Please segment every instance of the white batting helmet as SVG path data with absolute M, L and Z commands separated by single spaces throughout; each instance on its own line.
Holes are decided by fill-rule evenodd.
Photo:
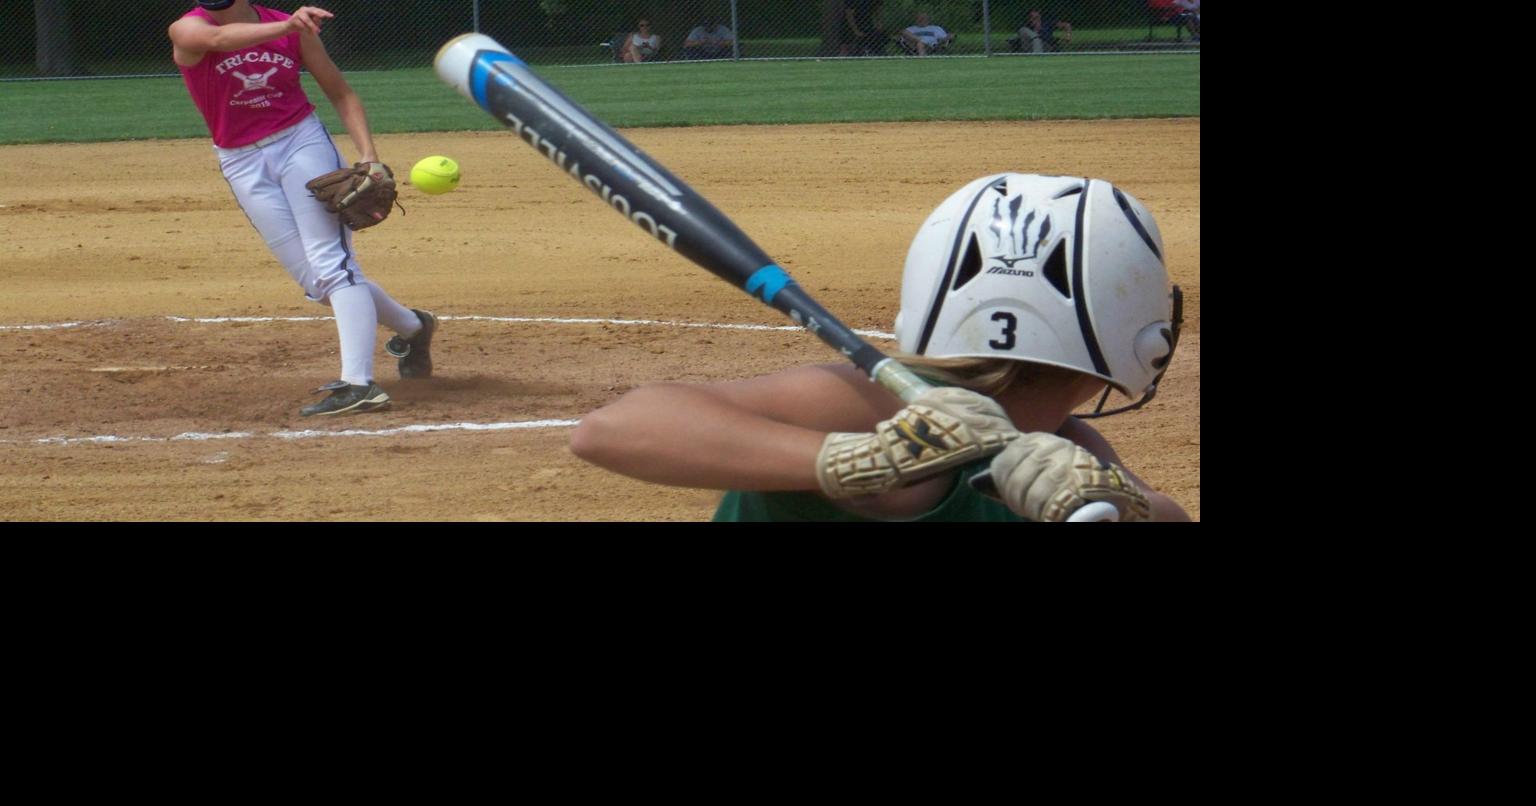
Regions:
M 904 270 L 901 309 L 894 327 L 903 352 L 936 357 L 1014 358 L 1079 371 L 1102 379 L 1109 384 L 1092 417 L 1138 408 L 1151 399 L 1175 349 L 1182 317 L 1181 294 L 1164 269 L 1162 237 L 1151 214 L 1134 198 L 1103 180 L 1010 173 L 978 178 L 947 199 L 927 219 L 911 245 Z M 1132 404 L 1104 412 L 1111 387 L 1132 400 Z

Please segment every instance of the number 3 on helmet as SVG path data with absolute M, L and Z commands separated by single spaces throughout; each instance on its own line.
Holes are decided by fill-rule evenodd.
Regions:
M 1182 317 L 1181 292 L 1171 284 L 1163 260 L 1163 243 L 1155 220 L 1139 201 L 1103 180 L 1010 173 L 978 178 L 947 199 L 927 219 L 911 245 L 904 270 L 901 305 L 895 328 L 903 352 L 934 357 L 1014 358 L 1088 373 L 1109 383 L 1090 418 L 1138 408 L 1152 399 L 1177 343 Z M 1105 412 L 1111 388 L 1133 402 Z

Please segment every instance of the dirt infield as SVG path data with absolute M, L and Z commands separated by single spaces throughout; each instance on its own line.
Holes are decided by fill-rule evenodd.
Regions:
M 0 148 L 0 470 L 0 519 L 585 520 L 704 520 L 718 495 L 642 484 L 584 465 L 566 450 L 570 421 L 645 381 L 727 379 L 836 357 L 811 335 L 789 329 L 778 315 L 649 239 L 505 132 L 381 136 L 380 151 L 399 170 L 430 154 L 449 154 L 465 167 L 462 188 L 439 198 L 404 189 L 405 214 L 356 236 L 363 269 L 405 304 L 444 316 L 434 350 L 437 378 L 401 383 L 379 339 L 379 379 L 396 402 L 387 412 L 316 423 L 296 415 L 312 389 L 338 374 L 335 328 L 326 308 L 307 303 L 236 208 L 205 140 Z M 715 202 L 827 306 L 855 328 L 891 331 L 905 250 L 924 216 L 962 183 L 992 171 L 1012 170 L 1107 177 L 1136 194 L 1159 218 L 1173 276 L 1186 292 L 1186 333 L 1160 396 L 1144 410 L 1099 421 L 1127 465 L 1200 516 L 1200 123 L 1190 120 L 642 129 L 625 133 Z

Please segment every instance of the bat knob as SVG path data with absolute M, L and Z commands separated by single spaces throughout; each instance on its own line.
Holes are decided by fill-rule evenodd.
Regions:
M 1112 504 L 1101 501 L 1087 504 L 1079 508 L 1068 517 L 1067 522 L 1119 522 L 1119 512 Z M 1000 501 L 1001 498 L 990 470 L 983 470 L 970 478 L 968 483 L 973 490 L 987 497 Z
M 1119 514 L 1115 506 L 1107 502 L 1100 501 L 1091 503 L 1079 508 L 1068 518 L 1068 522 L 1119 522 Z

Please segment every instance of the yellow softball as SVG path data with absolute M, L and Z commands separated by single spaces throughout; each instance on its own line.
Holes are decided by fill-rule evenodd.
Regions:
M 412 169 L 410 175 L 411 183 L 425 193 L 435 195 L 446 193 L 456 188 L 460 180 L 460 170 L 456 161 L 444 156 L 433 156 L 420 160 Z

